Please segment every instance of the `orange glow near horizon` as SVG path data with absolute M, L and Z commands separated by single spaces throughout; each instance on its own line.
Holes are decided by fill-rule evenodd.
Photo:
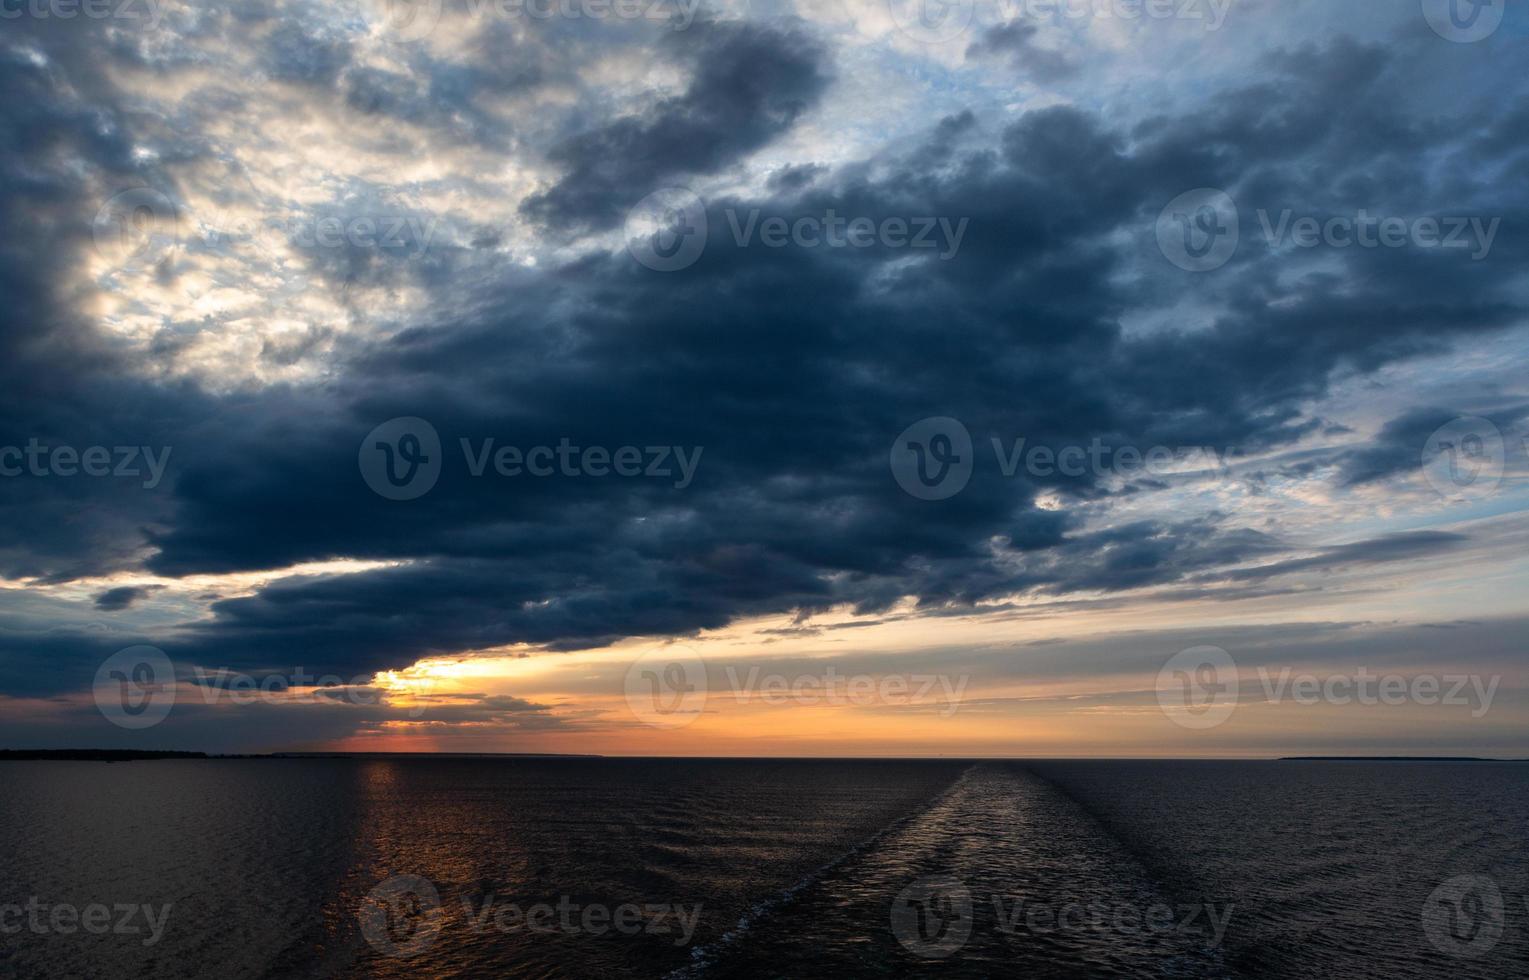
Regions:
M 1446 740 L 1464 723 L 1507 745 L 1524 722 L 1521 697 L 1483 723 L 1460 711 L 1273 703 L 1245 695 L 1233 718 L 1209 733 L 1181 727 L 1161 708 L 1155 688 L 1157 668 L 1105 668 L 1085 657 L 1075 664 L 1059 660 L 1049 644 L 1015 643 L 1013 621 L 954 620 L 890 622 L 851 631 L 853 646 L 830 632 L 780 636 L 781 620 L 747 624 L 679 644 L 630 642 L 602 650 L 429 660 L 378 675 L 375 683 L 386 692 L 387 717 L 349 736 L 301 748 L 349 752 L 586 754 L 614 756 L 869 757 L 1257 757 L 1339 753 L 1345 737 L 1385 745 L 1387 731 Z M 703 696 L 670 718 L 644 709 L 642 684 L 632 681 L 638 659 L 653 656 L 694 661 Z M 933 630 L 943 630 L 944 646 L 932 653 L 926 646 Z M 1504 691 L 1525 689 L 1525 677 L 1505 677 Z M 1145 635 L 1138 644 L 1155 658 L 1164 653 Z M 1055 632 L 1031 627 L 1032 638 Z M 994 662 L 1008 667 L 1009 674 L 994 673 Z

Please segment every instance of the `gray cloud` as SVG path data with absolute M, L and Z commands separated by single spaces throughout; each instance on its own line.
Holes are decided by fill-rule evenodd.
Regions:
M 685 94 L 661 101 L 644 114 L 619 118 L 571 137 L 552 150 L 549 157 L 565 171 L 555 185 L 525 201 L 523 212 L 550 226 L 603 229 L 615 226 L 639 199 L 668 182 L 719 171 L 786 132 L 819 99 L 828 83 L 828 54 L 822 44 L 801 30 L 716 23 L 677 35 L 674 44 L 681 58 L 694 64 Z
M 1073 103 L 1006 115 L 976 110 L 927 119 L 922 140 L 829 167 L 799 160 L 710 203 L 711 246 L 693 267 L 666 277 L 601 249 L 528 268 L 443 245 L 421 263 L 345 248 L 314 255 L 305 270 L 334 290 L 408 285 L 429 295 L 429 313 L 395 333 L 336 336 L 315 328 L 260 347 L 269 363 L 323 356 L 319 382 L 218 391 L 195 381 L 159 381 L 76 309 L 72 295 L 103 189 L 147 185 L 175 197 L 174 164 L 208 151 L 194 134 L 167 140 L 183 122 L 144 114 L 72 36 L 31 22 L 20 29 L 49 58 L 41 65 L 8 43 L 0 78 L 14 96 L 0 112 L 0 291 L 7 300 L 0 366 L 0 446 L 38 437 L 75 445 L 173 445 L 170 477 L 155 493 L 114 480 L 0 480 L 0 570 L 55 583 L 127 569 L 176 576 L 275 569 L 344 557 L 394 563 L 357 574 L 284 577 L 151 638 L 183 660 L 253 670 L 303 666 L 347 675 L 514 642 L 574 650 L 628 637 L 685 635 L 754 615 L 848 606 L 872 616 L 914 596 L 926 614 L 955 613 L 1016 595 L 1099 595 L 1151 589 L 1275 588 L 1271 576 L 1414 561 L 1456 545 L 1455 535 L 1383 537 L 1310 555 L 1276 527 L 1235 512 L 1140 514 L 1129 504 L 1170 484 L 977 472 L 962 495 L 937 503 L 909 498 L 887 471 L 892 438 L 921 417 L 957 416 L 979 441 L 1023 434 L 1036 443 L 1292 448 L 1327 424 L 1310 410 L 1335 384 L 1521 325 L 1524 299 L 1503 270 L 1523 267 L 1524 185 L 1490 175 L 1515 163 L 1527 119 L 1510 91 L 1466 92 L 1456 114 L 1410 113 L 1397 97 L 1413 74 L 1410 49 L 1339 38 L 1278 51 L 1249 68 L 1242 82 L 1168 114 L 1130 120 Z M 340 41 L 282 28 L 263 55 L 313 103 L 356 120 L 416 121 L 450 146 L 500 147 L 531 138 L 559 175 L 521 206 L 549 232 L 614 228 L 629 205 L 662 183 L 721 174 L 782 143 L 834 91 L 835 53 L 809 26 L 709 23 L 657 47 L 635 31 L 627 55 L 661 58 L 685 74 L 681 93 L 624 116 L 587 103 L 539 131 L 484 108 L 497 70 L 490 62 L 358 66 Z M 1510 218 L 1489 263 L 1413 248 L 1340 252 L 1297 263 L 1252 235 L 1254 208 L 1327 210 L 1364 205 L 1427 213 L 1454 206 L 1486 208 Z M 492 437 L 524 444 L 704 446 L 704 461 L 692 486 L 556 477 L 542 481 L 470 478 L 458 444 Z M 731 242 L 726 212 L 971 219 L 960 253 L 950 261 L 882 246 L 856 250 L 738 248 Z M 60 627 L 28 619 L 0 638 L 0 690 L 54 694 L 86 685 L 98 659 L 134 639 L 127 630 Z M 1151 240 L 1157 212 L 1180 191 L 1224 186 L 1245 210 L 1244 244 L 1225 269 L 1197 278 L 1167 265 Z M 372 494 L 355 466 L 362 437 L 398 416 L 426 417 L 440 432 L 449 464 L 428 497 L 403 504 Z M 1401 474 L 1427 417 L 1409 415 L 1344 462 L 1343 485 L 1360 487 Z M 372 187 L 326 187 L 348 210 L 370 206 Z M 142 610 L 161 598 L 106 593 L 101 608 Z M 1480 170 L 1444 175 L 1434 160 L 1473 154 Z M 537 75 L 557 76 L 556 46 L 549 41 Z M 147 144 L 179 147 L 177 159 L 134 152 Z M 1185 301 L 1205 312 L 1192 324 L 1176 319 Z M 168 330 L 153 349 L 174 356 L 178 339 Z

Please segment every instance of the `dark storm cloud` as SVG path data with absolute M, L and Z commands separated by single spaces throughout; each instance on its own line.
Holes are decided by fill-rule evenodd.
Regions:
M 273 31 L 267 40 L 265 61 L 266 69 L 275 80 L 325 86 L 332 85 L 342 70 L 351 62 L 351 45 L 342 38 L 326 37 L 313 33 L 296 24 L 284 24 Z
M 1015 67 L 1030 74 L 1039 81 L 1055 81 L 1076 73 L 1080 68 L 1060 52 L 1036 44 L 1034 39 L 1039 30 L 1038 26 L 1018 20 L 989 27 L 967 48 L 968 57 L 999 57 L 1008 59 Z
M 1523 242 L 1505 232 L 1489 263 L 1414 249 L 1335 253 L 1306 266 L 1257 240 L 1249 210 L 1241 250 L 1226 268 L 1200 277 L 1178 271 L 1157 252 L 1151 229 L 1162 206 L 1189 187 L 1225 186 L 1244 207 L 1446 207 L 1484 202 L 1525 218 L 1521 189 L 1468 181 L 1443 192 L 1421 147 L 1509 146 L 1522 120 L 1496 91 L 1453 117 L 1412 117 L 1396 102 L 1410 72 L 1402 55 L 1342 40 L 1270 58 L 1252 84 L 1131 127 L 1072 105 L 1027 112 L 1008 124 L 967 113 L 929 122 L 926 142 L 868 164 L 788 173 L 761 192 L 709 201 L 710 246 L 693 267 L 665 276 L 600 250 L 547 270 L 460 274 L 463 253 L 442 247 L 412 277 L 435 297 L 436 318 L 384 340 L 339 340 L 323 385 L 214 394 L 193 385 L 141 382 L 54 292 L 87 244 L 94 189 L 67 175 L 89 170 L 116 184 L 161 179 L 131 156 L 134 125 L 89 63 L 3 67 L 14 98 L 0 112 L 7 147 L 0 282 L 8 299 L 3 444 L 37 433 L 77 443 L 174 445 L 173 475 L 156 495 L 82 481 L 4 481 L 4 571 L 61 580 L 131 566 L 171 576 L 273 569 L 343 557 L 397 563 L 348 575 L 293 576 L 212 605 L 210 617 L 153 639 L 184 663 L 355 675 L 421 658 L 520 642 L 570 650 L 632 636 L 678 636 L 758 614 L 849 606 L 872 615 L 912 596 L 933 613 L 1020 593 L 1105 593 L 1213 579 L 1226 567 L 1279 560 L 1293 545 L 1228 515 L 1149 521 L 1112 515 L 1117 488 L 1098 478 L 1006 477 L 988 464 L 951 500 L 919 501 L 900 490 L 887 467 L 893 437 L 925 416 L 959 417 L 979 444 L 1023 436 L 1036 444 L 1285 447 L 1323 424 L 1306 413 L 1334 377 L 1442 349 L 1523 319 L 1503 268 L 1522 257 Z M 675 41 L 691 74 L 684 93 L 633 117 L 596 124 L 549 152 L 563 175 L 525 209 L 550 226 L 612 227 L 631 203 L 665 182 L 724 170 L 783 135 L 826 91 L 829 55 L 803 31 L 716 24 Z M 459 442 L 491 438 L 517 445 L 705 447 L 695 482 L 470 477 Z M 970 218 L 959 253 L 948 260 L 881 245 L 865 249 L 736 247 L 727 214 Z M 367 489 L 355 459 L 371 428 L 401 415 L 427 418 L 441 434 L 446 463 L 438 486 L 418 501 L 390 502 Z M 77 688 L 125 636 L 29 629 L 6 638 L 4 690 Z M 430 115 L 401 81 L 351 72 L 336 84 L 366 112 Z M 1431 555 L 1448 541 L 1337 548 L 1294 572 Z M 1188 297 L 1213 311 L 1195 328 L 1126 331 L 1125 318 Z M 334 283 L 385 281 L 397 265 L 340 249 L 313 262 Z M 61 76 L 95 101 L 60 97 Z
M 27 624 L 19 627 L 9 623 L 0 633 L 0 691 L 11 696 L 51 697 L 88 689 L 100 664 L 113 654 L 128 647 L 151 642 L 150 638 L 138 633 L 92 624 Z
M 826 173 L 828 168 L 815 164 L 800 164 L 781 168 L 770 175 L 768 185 L 770 190 L 779 193 L 788 193 L 805 189 Z
M 138 749 L 189 747 L 213 753 L 319 750 L 342 739 L 414 730 L 431 733 L 461 726 L 490 729 L 493 733 L 579 730 L 588 724 L 574 715 L 552 713 L 548 706 L 498 694 L 428 695 L 403 708 L 379 702 L 376 689 L 332 688 L 301 697 L 293 704 L 274 697 L 229 696 L 183 688 L 167 718 L 148 732 L 126 730 L 106 721 L 90 701 L 59 702 L 45 724 L 0 715 L 0 743 L 13 748 L 60 748 L 60 731 L 67 732 L 62 744 L 81 738 L 93 746 Z
M 786 132 L 821 96 L 828 82 L 828 53 L 821 43 L 799 30 L 716 23 L 676 35 L 680 55 L 695 64 L 685 94 L 662 101 L 640 116 L 620 118 L 572 137 L 553 150 L 549 158 L 565 172 L 552 187 L 526 200 L 523 212 L 552 227 L 605 229 L 617 225 L 640 197 L 672 180 L 717 172 Z
M 0 45 L 0 87 L 8 94 L 0 119 L 0 271 L 0 447 L 26 448 L 33 440 L 46 449 L 131 446 L 163 450 L 165 437 L 202 412 L 198 393 L 136 381 L 112 344 L 71 307 L 92 247 L 92 220 L 107 196 L 130 188 L 168 187 L 155 168 L 133 156 L 137 120 L 105 73 L 106 62 L 80 35 L 100 28 L 91 21 L 7 20 L 5 44 Z M 28 471 L 0 479 L 0 574 L 54 581 L 129 567 L 143 558 L 143 529 L 166 516 L 171 502 L 167 484 L 148 490 L 138 478 L 41 475 Z
M 1349 544 L 1322 549 L 1318 554 L 1303 558 L 1280 561 L 1251 568 L 1237 569 L 1225 574 L 1227 578 L 1240 581 L 1261 581 L 1277 576 L 1310 571 L 1328 572 L 1347 568 L 1405 561 L 1426 557 L 1463 546 L 1470 541 L 1468 536 L 1451 532 L 1419 531 L 1392 534 Z
M 932 656 L 946 670 L 1022 678 L 1125 674 L 1152 678 L 1171 654 L 1197 646 L 1216 646 L 1231 653 L 1249 680 L 1260 666 L 1275 669 L 1346 665 L 1397 668 L 1437 668 L 1442 661 L 1462 670 L 1502 671 L 1516 688 L 1523 673 L 1522 632 L 1529 623 L 1523 616 L 1504 616 L 1473 623 L 1461 623 L 1444 638 L 1433 624 L 1359 621 L 1301 621 L 1212 626 L 1178 626 L 1145 634 L 1136 631 L 1023 645 L 1030 652 L 1018 657 L 1006 646 L 950 651 L 949 656 Z M 1144 691 L 1155 702 L 1154 691 Z
M 573 85 L 577 80 L 569 59 L 576 55 L 524 36 L 515 36 L 496 23 L 483 28 L 475 44 L 476 59 L 468 62 L 436 60 L 423 51 L 411 51 L 408 64 L 402 68 L 353 63 L 336 79 L 332 92 L 345 109 L 377 123 L 373 135 L 382 149 L 402 156 L 430 152 L 434 148 L 390 129 L 394 121 L 431 132 L 450 145 L 479 145 L 502 151 L 512 147 L 518 139 L 517 126 L 506 119 L 499 99 L 530 93 L 550 84 Z
M 94 600 L 96 608 L 106 611 L 118 611 L 130 608 L 135 603 L 148 597 L 161 587 L 141 587 L 127 586 L 107 590 L 97 595 Z
M 1417 469 L 1432 435 L 1446 425 L 1472 413 L 1429 406 L 1425 406 L 1411 411 L 1386 423 L 1369 446 L 1344 454 L 1340 461 L 1340 482 L 1346 486 L 1355 486 L 1377 482 Z M 1529 408 L 1522 407 L 1492 414 L 1488 420 L 1503 431 L 1529 415 Z
M 379 188 L 358 185 L 329 203 L 318 205 L 292 220 L 285 230 L 292 248 L 315 271 L 337 286 L 394 284 L 425 279 L 440 271 L 442 256 L 454 247 L 444 237 L 438 217 L 387 197 Z

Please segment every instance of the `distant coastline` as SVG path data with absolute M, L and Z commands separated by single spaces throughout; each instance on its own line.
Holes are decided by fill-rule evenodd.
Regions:
M 67 750 L 0 750 L 0 761 L 42 761 L 46 760 L 69 761 L 100 761 L 109 762 L 172 759 L 210 759 L 206 753 L 175 751 L 106 750 L 71 749 Z
M 0 761 L 89 761 L 112 762 L 172 760 L 310 760 L 315 759 L 390 760 L 423 759 L 443 760 L 498 759 L 523 760 L 550 759 L 583 760 L 645 758 L 591 754 L 551 753 L 379 752 L 333 752 L 216 753 L 166 750 L 70 749 L 0 749 Z M 1241 760 L 1164 758 L 1160 759 L 1091 757 L 1086 759 L 1000 758 L 971 758 L 965 761 L 1017 762 L 1077 761 L 1088 762 L 1270 762 L 1507 763 L 1529 763 L 1529 759 L 1461 756 L 1374 756 L 1315 755 Z M 879 757 L 801 757 L 798 761 L 950 761 L 944 757 L 913 757 L 906 759 Z M 717 761 L 791 761 L 795 757 L 725 757 L 704 756 L 700 757 L 653 757 L 683 761 L 687 759 Z
M 113 762 L 171 760 L 287 759 L 399 759 L 403 758 L 464 759 L 513 758 L 518 759 L 593 759 L 602 756 L 546 753 L 467 753 L 289 752 L 254 754 L 214 754 L 184 751 L 67 749 L 63 750 L 0 750 L 0 761 L 90 761 Z
M 1277 761 L 1332 761 L 1355 762 L 1469 762 L 1490 763 L 1523 762 L 1529 761 L 1525 759 L 1514 759 L 1449 756 L 1296 756 L 1292 757 L 1283 757 Z

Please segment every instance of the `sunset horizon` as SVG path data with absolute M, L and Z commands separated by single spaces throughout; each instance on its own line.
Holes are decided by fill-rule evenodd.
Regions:
M 788 977 L 1520 980 L 1529 949 L 1529 4 L 1524 0 L 0 0 L 0 772 L 0 976 L 778 980 Z

